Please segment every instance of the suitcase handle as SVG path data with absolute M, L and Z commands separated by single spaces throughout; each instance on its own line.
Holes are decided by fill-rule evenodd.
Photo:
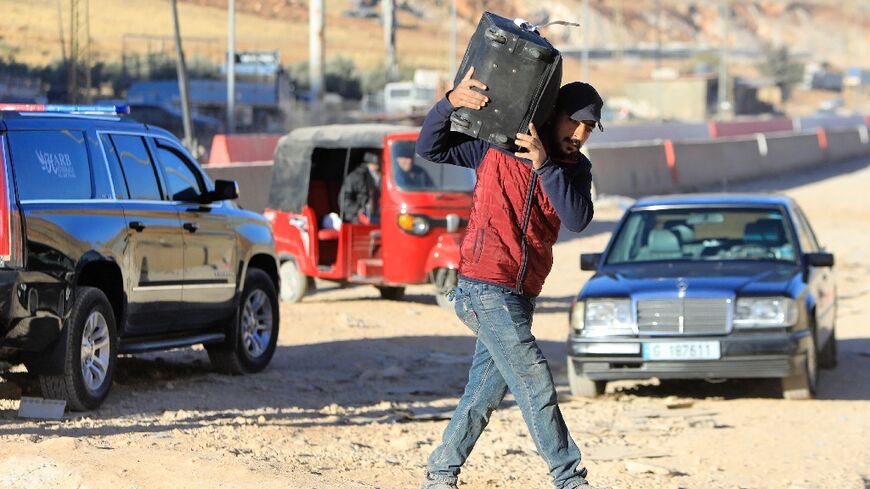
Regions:
M 486 30 L 485 37 L 489 40 L 501 44 L 506 44 L 507 40 L 506 36 L 500 33 L 500 31 L 494 28 L 490 28 Z
M 468 129 L 472 123 L 470 121 L 464 118 L 459 114 L 453 113 L 450 118 L 451 122 L 456 125 L 464 129 Z

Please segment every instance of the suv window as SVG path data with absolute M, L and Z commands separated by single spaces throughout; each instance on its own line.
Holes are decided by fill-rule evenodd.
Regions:
M 116 199 L 129 199 L 129 193 L 119 159 L 109 135 L 103 133 L 100 137 L 112 178 Z
M 188 160 L 180 151 L 157 140 L 156 142 L 158 159 L 163 169 L 170 200 L 191 202 L 197 201 L 204 191 L 201 179 Z
M 92 195 L 91 172 L 84 134 L 80 132 L 64 130 L 65 131 L 23 131 L 10 133 L 10 141 L 12 160 L 18 186 L 19 198 L 25 200 L 52 199 L 57 200 L 90 199 Z
M 145 144 L 144 139 L 140 136 L 113 134 L 111 137 L 120 160 L 129 193 L 130 199 L 137 200 L 162 200 L 160 189 L 156 172 Z

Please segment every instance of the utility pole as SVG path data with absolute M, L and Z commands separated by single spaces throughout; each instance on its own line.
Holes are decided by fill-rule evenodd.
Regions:
M 457 69 L 457 21 L 456 0 L 451 0 L 450 7 L 450 44 L 449 57 L 450 55 L 449 65 L 450 73 L 455 76 Z
M 589 0 L 583 0 L 583 29 L 582 60 L 582 81 L 589 82 L 589 30 L 590 26 L 589 9 Z
M 382 18 L 384 30 L 384 38 L 386 53 L 386 63 L 387 77 L 388 81 L 395 81 L 398 77 L 398 73 L 396 57 L 396 27 L 395 0 L 381 0 L 382 10 Z
M 177 0 L 171 1 L 173 19 L 177 62 L 177 74 L 179 83 L 180 99 L 182 113 L 184 137 L 184 145 L 195 155 L 196 153 L 196 143 L 193 137 L 191 125 L 190 103 L 188 96 L 188 80 L 180 32 L 180 27 L 177 6 Z
M 721 35 L 718 86 L 718 101 L 717 114 L 720 118 L 723 116 L 728 105 L 728 77 L 727 73 L 728 57 L 728 41 L 730 17 L 730 6 L 728 0 L 720 0 L 720 10 L 722 31 Z
M 65 41 L 63 25 L 62 8 L 62 0 L 57 0 L 57 12 L 58 18 L 59 36 L 62 58 L 62 62 L 65 63 L 67 62 L 66 46 Z
M 70 46 L 68 80 L 68 98 L 71 103 L 90 102 L 91 76 L 90 77 L 91 61 L 89 19 L 89 0 L 70 0 Z M 79 92 L 84 89 L 85 96 L 81 99 Z
M 234 113 L 235 115 L 235 0 L 229 0 L 228 7 L 228 43 L 226 57 L 227 108 L 226 119 L 226 130 L 229 135 L 235 132 Z
M 322 97 L 324 81 L 323 67 L 324 61 L 324 53 L 323 49 L 324 39 L 324 0 L 309 0 L 309 69 L 310 91 L 310 106 L 312 113 L 318 110 Z
M 662 56 L 661 21 L 661 9 L 660 0 L 655 0 L 656 43 L 655 62 L 655 70 L 654 74 L 656 98 L 656 119 L 657 123 L 661 124 L 663 120 L 663 107 L 661 81 L 661 60 Z
M 624 25 L 623 0 L 617 0 L 616 3 L 615 22 L 616 28 L 616 35 L 617 49 L 616 56 L 619 61 L 623 61 L 624 51 L 624 46 L 622 34 L 620 27 Z

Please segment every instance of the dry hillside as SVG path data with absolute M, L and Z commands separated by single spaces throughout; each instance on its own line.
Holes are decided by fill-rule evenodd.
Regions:
M 818 61 L 826 60 L 841 66 L 865 57 L 870 34 L 870 6 L 857 0 L 778 1 L 774 0 L 731 0 L 734 19 L 729 38 L 734 49 L 755 49 L 763 41 L 786 44 Z M 662 10 L 656 15 L 654 1 L 590 0 L 590 20 L 582 30 L 553 27 L 546 34 L 563 47 L 580 47 L 584 33 L 588 34 L 591 45 L 615 47 L 656 44 L 659 24 L 662 43 L 682 43 L 698 46 L 717 46 L 722 35 L 717 2 L 659 0 Z M 123 51 L 151 52 L 172 49 L 169 0 L 90 0 L 91 30 L 95 53 L 101 59 L 117 59 Z M 237 0 L 238 18 L 237 42 L 240 49 L 279 49 L 285 62 L 301 61 L 307 56 L 307 0 Z M 61 57 L 57 0 L 0 0 L 0 8 L 4 13 L 4 25 L 0 33 L 0 55 L 39 65 Z M 401 63 L 412 66 L 447 67 L 448 50 L 447 0 L 399 0 L 399 52 Z M 378 0 L 326 0 L 326 45 L 328 56 L 341 54 L 351 58 L 360 66 L 373 66 L 382 62 L 382 34 L 378 18 L 351 18 L 343 14 L 355 5 Z M 226 0 L 181 0 L 182 29 L 188 52 L 210 59 L 219 60 L 226 46 Z M 515 0 L 457 0 L 460 19 L 460 45 L 464 44 L 482 10 L 489 10 L 511 16 L 521 16 L 534 21 L 562 19 L 582 20 L 582 0 L 552 0 L 546 3 Z M 64 34 L 69 35 L 69 0 L 62 0 Z

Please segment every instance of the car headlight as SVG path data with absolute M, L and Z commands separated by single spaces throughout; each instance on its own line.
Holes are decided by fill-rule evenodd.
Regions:
M 424 216 L 417 216 L 409 214 L 400 214 L 397 219 L 398 227 L 407 233 L 420 236 L 427 234 L 430 229 L 429 219 Z
M 586 301 L 582 333 L 586 337 L 609 336 L 635 336 L 635 327 L 631 310 L 631 302 L 627 299 L 597 299 Z
M 793 299 L 784 297 L 776 297 L 772 298 L 737 298 L 733 323 L 736 328 L 754 328 L 787 327 L 792 326 L 797 323 L 798 313 L 797 305 Z

